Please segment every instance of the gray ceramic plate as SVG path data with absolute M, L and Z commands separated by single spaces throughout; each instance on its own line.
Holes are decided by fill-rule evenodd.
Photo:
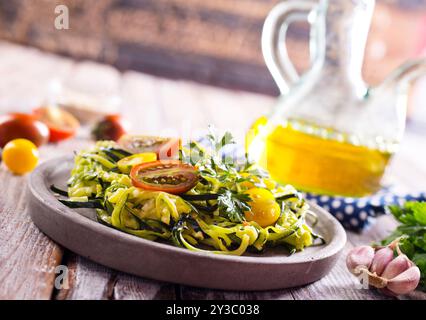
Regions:
M 99 263 L 115 269 L 144 277 L 193 286 L 232 290 L 266 290 L 293 287 L 313 282 L 325 276 L 335 264 L 346 242 L 346 234 L 340 224 L 329 213 L 314 205 L 312 210 L 317 213 L 319 220 L 316 231 L 324 236 L 327 243 L 321 246 L 311 247 L 302 252 L 289 256 L 281 249 L 268 250 L 265 254 L 246 256 L 231 256 L 194 252 L 171 245 L 145 240 L 116 230 L 96 222 L 94 210 L 80 210 L 70 209 L 59 202 L 49 189 L 51 184 L 61 187 L 65 187 L 73 162 L 71 157 L 50 160 L 39 166 L 30 176 L 29 183 L 30 214 L 35 224 L 52 239 L 70 250 Z

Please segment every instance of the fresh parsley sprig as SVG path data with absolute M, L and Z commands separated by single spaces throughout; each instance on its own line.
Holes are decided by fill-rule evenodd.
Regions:
M 231 133 L 225 132 L 223 136 L 218 136 L 212 127 L 209 127 L 209 131 L 207 138 L 211 148 L 204 148 L 199 142 L 191 141 L 184 149 L 181 153 L 181 160 L 197 167 L 202 178 L 207 181 L 213 179 L 219 186 L 212 191 L 207 188 L 206 192 L 214 192 L 217 196 L 215 207 L 221 215 L 226 216 L 231 222 L 240 223 L 245 221 L 244 212 L 250 210 L 250 197 L 244 193 L 240 193 L 235 189 L 237 184 L 246 181 L 250 181 L 250 175 L 255 175 L 262 176 L 260 172 L 252 170 L 252 165 L 246 160 L 244 166 L 239 166 L 235 160 L 224 157 L 224 148 L 236 143 Z M 242 176 L 241 171 L 247 172 L 249 176 Z
M 411 260 L 418 266 L 421 272 L 421 280 L 419 288 L 426 292 L 426 202 L 406 202 L 403 207 L 397 206 L 389 206 L 388 208 L 390 212 L 401 224 L 394 231 L 391 235 L 382 241 L 382 244 L 385 245 L 391 242 L 398 237 L 406 236 L 400 241 L 400 248 L 408 257 Z
M 229 190 L 221 189 L 218 199 L 218 204 L 219 212 L 227 216 L 228 219 L 233 222 L 238 223 L 245 221 L 244 212 L 246 211 L 250 211 L 251 207 L 250 207 L 249 203 L 251 199 L 247 194 L 240 194 L 236 192 Z

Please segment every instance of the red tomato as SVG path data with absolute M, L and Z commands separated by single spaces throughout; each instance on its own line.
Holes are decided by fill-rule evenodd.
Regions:
M 49 142 L 57 142 L 73 137 L 76 133 L 80 125 L 79 122 L 73 115 L 66 111 L 57 107 L 40 107 L 33 111 L 35 115 L 39 120 L 47 125 L 49 129 L 50 135 Z
M 177 138 L 157 137 L 153 136 L 131 135 L 124 135 L 118 142 L 121 147 L 126 150 L 132 153 L 138 153 L 155 152 L 159 160 L 169 160 L 173 159 L 178 156 L 181 145 L 181 140 Z
M 123 120 L 121 116 L 117 114 L 112 114 L 114 115 L 109 115 L 104 117 L 101 121 L 96 124 L 92 132 L 92 136 L 93 136 L 95 140 L 111 140 L 116 141 L 120 139 L 123 135 L 127 133 L 127 127 L 128 127 L 127 123 Z
M 167 192 L 173 194 L 181 194 L 186 192 L 193 188 L 197 183 L 199 179 L 198 173 L 195 167 L 177 160 L 158 160 L 160 161 L 149 162 L 140 164 L 133 167 L 130 174 L 133 186 L 146 190 Z
M 49 130 L 47 126 L 43 123 L 39 121 L 32 115 L 21 113 L 11 113 L 11 114 L 0 116 L 0 148 L 3 148 L 8 142 L 12 140 L 21 138 L 29 140 L 34 143 L 38 147 L 47 142 L 49 138 Z

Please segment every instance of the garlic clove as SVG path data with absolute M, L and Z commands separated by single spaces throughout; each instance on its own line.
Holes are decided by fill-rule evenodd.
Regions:
M 390 279 L 394 278 L 412 266 L 412 263 L 405 254 L 401 254 L 391 261 L 386 267 L 381 276 L 385 278 Z
M 394 254 L 392 249 L 388 247 L 383 248 L 376 251 L 372 262 L 370 268 L 369 268 L 372 273 L 376 273 L 377 275 L 381 276 L 386 267 L 393 259 Z
M 407 294 L 415 290 L 419 283 L 420 279 L 420 271 L 418 267 L 413 266 L 408 269 L 394 278 L 388 281 L 387 288 L 388 289 L 397 295 Z
M 350 272 L 356 275 L 360 274 L 362 269 L 368 269 L 373 261 L 375 251 L 372 247 L 368 246 L 360 246 L 350 250 L 347 256 L 346 261 L 346 265 Z

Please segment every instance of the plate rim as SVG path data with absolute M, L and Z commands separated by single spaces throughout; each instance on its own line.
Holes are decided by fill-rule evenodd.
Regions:
M 346 244 L 347 240 L 346 232 L 341 224 L 328 211 L 309 201 L 309 205 L 324 216 L 333 223 L 334 235 L 331 241 L 314 253 L 312 253 L 313 258 L 308 260 L 301 255 L 298 257 L 297 253 L 290 256 L 281 255 L 261 256 L 241 256 L 211 253 L 209 252 L 197 252 L 175 246 L 171 244 L 161 243 L 154 240 L 150 240 L 141 238 L 102 224 L 84 216 L 72 209 L 59 202 L 47 185 L 44 176 L 53 172 L 52 164 L 56 162 L 60 162 L 64 163 L 73 161 L 74 156 L 62 156 L 53 158 L 44 162 L 40 165 L 30 174 L 28 184 L 30 193 L 36 198 L 38 202 L 48 207 L 67 220 L 106 236 L 110 235 L 114 237 L 118 237 L 126 242 L 143 246 L 149 246 L 164 252 L 170 252 L 181 255 L 185 257 L 194 257 L 204 259 L 209 259 L 220 260 L 226 262 L 235 262 L 255 264 L 265 264 L 269 265 L 274 264 L 288 265 L 299 264 L 318 261 L 329 258 L 341 252 Z M 48 196 L 43 198 L 43 194 Z

